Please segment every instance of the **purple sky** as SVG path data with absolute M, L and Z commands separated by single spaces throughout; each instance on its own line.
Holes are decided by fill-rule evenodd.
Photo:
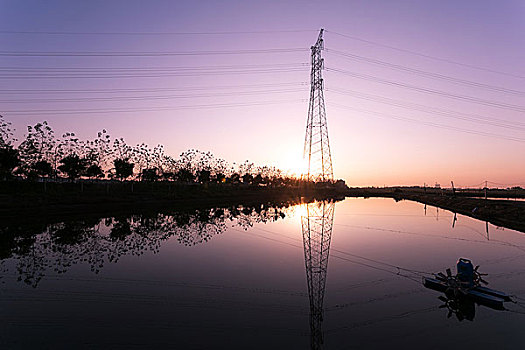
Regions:
M 112 136 L 123 137 L 130 143 L 164 144 L 168 152 L 175 156 L 190 148 L 209 151 L 231 162 L 251 161 L 295 170 L 301 161 L 308 104 L 309 48 L 315 42 L 319 28 L 325 28 L 325 94 L 335 176 L 346 180 L 349 185 L 380 185 L 433 183 L 471 185 L 487 180 L 504 184 L 525 183 L 524 165 L 525 135 L 525 6 L 523 1 L 432 2 L 339 1 L 263 1 L 0 1 L 0 52 L 173 52 L 257 50 L 303 48 L 297 51 L 249 54 L 128 57 L 124 56 L 85 57 L 73 56 L 32 57 L 0 55 L 0 113 L 13 123 L 22 138 L 26 125 L 47 119 L 57 132 L 74 131 L 82 137 L 92 138 L 99 129 L 107 128 Z M 52 34 L 53 32 L 114 33 L 122 34 Z M 14 93 L 5 91 L 15 89 L 37 91 Z M 82 91 L 49 93 L 53 89 Z M 131 33 L 160 33 L 172 34 L 131 35 Z M 114 89 L 137 89 L 133 93 Z M 84 90 L 110 90 L 105 92 L 88 92 Z M 372 44 L 368 40 L 398 49 Z M 386 80 L 394 83 L 381 83 L 374 79 Z M 128 112 L 109 112 L 113 108 Z M 98 113 L 84 113 L 95 108 Z M 44 103 L 34 99 L 50 99 Z

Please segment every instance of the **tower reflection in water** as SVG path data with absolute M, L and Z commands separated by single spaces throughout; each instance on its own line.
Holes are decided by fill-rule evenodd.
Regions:
M 323 339 L 322 323 L 323 321 L 323 305 L 329 254 L 333 224 L 335 202 L 331 201 L 324 201 L 305 204 L 304 213 L 301 218 L 302 231 L 304 248 L 306 273 L 310 307 L 311 349 L 322 349 Z

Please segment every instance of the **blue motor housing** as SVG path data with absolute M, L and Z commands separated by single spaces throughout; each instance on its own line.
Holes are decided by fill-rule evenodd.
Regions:
M 460 258 L 457 263 L 457 276 L 460 281 L 468 285 L 469 286 L 473 286 L 474 284 L 474 268 L 472 263 L 469 259 L 461 258 Z

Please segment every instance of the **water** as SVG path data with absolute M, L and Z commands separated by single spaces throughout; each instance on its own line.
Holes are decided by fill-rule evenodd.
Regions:
M 439 293 L 422 287 L 421 276 L 454 267 L 458 257 L 468 257 L 489 275 L 490 287 L 525 298 L 525 237 L 523 233 L 500 228 L 460 215 L 438 209 L 407 201 L 353 198 L 332 204 L 291 205 L 279 208 L 264 207 L 126 216 L 107 218 L 94 217 L 49 225 L 24 220 L 1 228 L 0 331 L 0 347 L 9 349 L 28 348 L 146 348 L 217 349 L 221 348 L 280 349 L 307 349 L 321 344 L 325 349 L 444 348 L 452 349 L 479 348 L 517 349 L 524 343 L 525 304 L 506 303 L 507 312 L 476 306 L 474 319 L 459 321 L 454 313 L 448 318 Z M 321 244 L 330 251 L 326 266 L 322 263 Z M 315 233 L 324 232 L 324 241 Z

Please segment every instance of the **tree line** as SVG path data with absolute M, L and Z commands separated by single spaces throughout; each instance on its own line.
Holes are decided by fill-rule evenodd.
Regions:
M 174 181 L 184 183 L 237 183 L 277 185 L 298 184 L 300 179 L 284 175 L 282 171 L 274 167 L 266 166 L 257 166 L 249 161 L 239 164 L 230 164 L 208 152 L 191 149 L 182 153 L 177 159 L 165 153 L 163 145 L 151 147 L 146 144 L 129 145 L 123 138 L 112 138 L 106 130 L 99 131 L 93 140 L 81 140 L 72 132 L 67 132 L 60 137 L 56 136 L 51 126 L 45 121 L 28 127 L 24 139 L 20 141 L 16 139 L 10 122 L 0 115 L 0 180 L 8 180 L 16 177 L 30 181 L 44 178 L 50 180 L 68 179 L 72 181 L 80 179 L 106 179 L 142 181 Z

